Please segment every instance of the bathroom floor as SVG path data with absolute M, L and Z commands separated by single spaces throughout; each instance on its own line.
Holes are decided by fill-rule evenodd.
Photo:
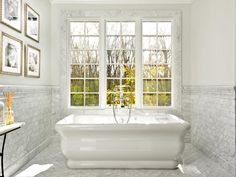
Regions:
M 97 169 L 71 170 L 66 167 L 65 160 L 62 154 L 60 149 L 60 145 L 59 141 L 53 141 L 45 150 L 40 153 L 20 170 L 16 174 L 17 177 L 27 177 L 20 175 L 26 172 L 36 164 L 41 165 L 52 164 L 52 166 L 47 170 L 36 175 L 26 176 L 29 177 L 34 177 L 32 176 L 39 177 L 233 177 L 225 171 L 216 163 L 209 159 L 190 144 L 186 144 L 185 148 L 184 157 L 184 164 L 183 168 L 184 174 L 179 169 L 175 170 L 159 170 L 129 169 Z

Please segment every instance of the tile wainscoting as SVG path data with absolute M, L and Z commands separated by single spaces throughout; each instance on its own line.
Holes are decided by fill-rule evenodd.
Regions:
M 42 150 L 47 147 L 50 142 L 50 138 L 53 132 L 52 127 L 58 116 L 59 112 L 56 106 L 58 100 L 57 92 L 58 94 L 58 88 L 47 86 L 10 86 L 0 85 L 0 101 L 4 100 L 3 95 L 3 91 L 10 91 L 14 93 L 13 99 L 13 103 L 12 108 L 14 112 L 16 122 L 25 122 L 26 124 L 22 128 L 7 135 L 5 150 L 4 162 L 5 172 L 6 176 L 10 176 L 13 174 L 26 163 L 30 160 Z M 0 137 L 0 146 L 4 137 Z
M 224 168 L 228 171 L 233 174 L 235 173 L 235 94 L 235 87 L 231 86 L 183 86 L 183 116 L 188 117 L 191 124 L 191 141 L 193 145 L 216 161 Z

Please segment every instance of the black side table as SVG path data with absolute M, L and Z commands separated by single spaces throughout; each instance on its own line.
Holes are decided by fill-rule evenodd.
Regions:
M 7 134 L 16 130 L 22 127 L 25 123 L 21 122 L 17 123 L 15 123 L 10 125 L 2 126 L 4 125 L 0 126 L 0 136 L 5 136 L 3 137 L 3 141 L 2 148 L 0 153 L 1 161 L 1 169 L 2 175 L 0 177 L 4 177 L 4 166 L 3 161 L 4 153 L 4 149 L 5 145 L 6 137 Z

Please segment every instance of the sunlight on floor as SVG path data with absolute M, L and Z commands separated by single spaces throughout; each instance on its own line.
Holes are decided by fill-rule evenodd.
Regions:
M 14 177 L 34 177 L 40 173 L 45 171 L 49 169 L 49 168 L 53 166 L 53 164 L 46 164 L 44 165 L 34 164 L 32 165 Z
M 186 166 L 184 166 L 180 164 L 179 163 L 178 167 L 182 174 L 191 174 L 192 173 L 200 175 L 201 173 L 198 169 L 197 167 L 188 165 Z
M 179 164 L 178 167 L 180 171 L 184 174 L 184 172 L 183 168 L 181 164 Z

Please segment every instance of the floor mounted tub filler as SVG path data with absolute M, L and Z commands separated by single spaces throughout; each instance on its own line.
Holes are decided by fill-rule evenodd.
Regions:
M 79 116 L 75 115 L 70 115 L 56 123 L 56 129 L 59 133 L 61 137 L 61 148 L 63 153 L 67 160 L 67 166 L 70 168 L 150 168 L 171 169 L 175 169 L 181 161 L 182 154 L 184 149 L 184 137 L 187 131 L 190 127 L 189 123 L 173 115 L 167 114 L 160 114 L 151 116 L 143 115 L 133 115 L 130 119 L 129 123 L 121 124 L 117 124 L 112 116 L 90 115 L 83 115 Z

